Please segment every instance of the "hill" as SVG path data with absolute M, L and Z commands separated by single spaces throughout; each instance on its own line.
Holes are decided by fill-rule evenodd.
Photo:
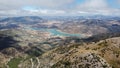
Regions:
M 0 67 L 3 68 L 7 67 L 12 68 L 27 68 L 31 67 L 36 68 L 89 68 L 87 67 L 92 68 L 119 68 L 120 60 L 119 61 L 120 55 L 120 36 L 119 32 L 117 33 L 111 33 L 99 35 L 97 35 L 83 39 L 75 37 L 70 37 L 62 38 L 58 37 L 48 38 L 49 37 L 49 33 L 48 32 L 46 36 L 45 33 L 47 32 L 40 32 L 32 30 L 32 31 L 30 30 L 12 29 L 9 29 L 5 30 L 1 30 L 0 33 L 0 60 L 4 62 L 0 62 Z

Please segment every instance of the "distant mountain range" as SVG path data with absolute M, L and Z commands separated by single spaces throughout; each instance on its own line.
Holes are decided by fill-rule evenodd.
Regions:
M 30 27 L 45 28 L 56 28 L 64 32 L 72 33 L 76 33 L 90 35 L 102 33 L 116 32 L 120 32 L 120 17 L 104 16 L 100 16 L 101 15 L 97 16 L 90 16 L 86 17 L 82 16 L 72 16 L 74 17 L 70 16 L 72 17 L 66 16 L 61 16 L 51 17 L 47 16 L 49 17 L 43 16 L 44 17 L 32 16 L 16 17 L 12 17 L 1 19 L 0 20 L 0 29 L 15 28 L 25 27 L 29 27 L 30 25 Z

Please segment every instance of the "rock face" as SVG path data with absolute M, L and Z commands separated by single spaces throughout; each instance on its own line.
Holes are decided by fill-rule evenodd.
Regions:
M 54 65 L 53 64 L 52 68 L 56 67 L 65 68 L 102 68 L 106 67 L 107 68 L 111 68 L 109 64 L 102 58 L 94 53 L 82 53 L 84 54 L 80 54 L 72 57 L 68 57 L 64 60 L 62 60 L 58 62 Z

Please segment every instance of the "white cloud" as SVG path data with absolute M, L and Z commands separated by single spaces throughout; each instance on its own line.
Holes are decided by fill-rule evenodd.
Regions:
M 63 10 L 56 10 L 44 9 L 40 9 L 36 10 L 26 10 L 31 13 L 42 14 L 47 14 L 45 15 L 50 14 L 63 14 L 67 13 Z
M 107 0 L 86 0 L 85 2 L 76 6 L 76 10 L 80 11 L 77 13 L 81 14 L 85 14 L 88 15 L 86 14 L 91 15 L 89 14 L 93 15 L 97 14 L 106 15 L 120 15 L 119 11 L 120 13 L 120 9 L 117 9 L 109 7 L 108 2 L 107 4 Z
M 52 8 L 58 8 L 59 6 L 59 8 L 63 6 L 64 8 L 65 5 L 73 3 L 73 1 L 76 1 L 74 0 L 0 0 L 0 6 L 1 4 L 0 8 L 3 9 L 15 9 L 20 8 L 26 6 L 35 6 L 39 7 Z
M 77 6 L 77 9 L 86 9 L 90 10 L 99 9 L 104 9 L 108 7 L 107 3 L 105 1 L 107 0 L 86 0 L 85 3 L 81 4 Z
M 20 15 L 28 16 L 26 15 L 30 16 L 29 15 L 33 16 L 31 15 L 35 16 L 48 15 L 59 15 L 57 14 L 62 15 L 66 14 L 67 13 L 63 10 L 54 10 L 44 9 L 40 9 L 38 10 L 9 10 L 5 11 L 7 10 L 1 10 L 0 12 L 1 17 L 2 16 L 6 15 L 5 16 L 9 15 L 7 16 L 22 16 Z
M 17 15 L 43 15 L 43 14 L 47 15 L 47 14 L 51 15 L 54 14 L 52 15 L 59 14 L 64 14 L 65 12 L 66 11 L 62 9 L 66 7 L 64 6 L 69 6 L 67 5 L 74 3 L 72 2 L 76 0 L 23 0 L 25 1 L 21 0 L 0 0 L 0 15 L 8 15 L 6 14 L 10 15 L 14 15 L 12 16 Z M 23 8 L 27 6 L 29 7 L 33 7 L 33 9 L 24 10 Z M 35 10 L 34 8 L 35 6 Z
M 0 3 L 0 15 L 11 15 L 15 16 L 16 14 L 16 16 L 21 15 L 91 15 L 89 14 L 93 15 L 97 14 L 108 15 L 120 15 L 120 9 L 117 9 L 109 7 L 108 3 L 106 2 L 109 0 L 84 0 L 86 1 L 80 4 L 77 4 L 77 5 L 73 3 L 77 0 L 23 0 L 25 1 L 21 0 L 1 0 Z M 21 9 L 27 6 L 32 8 L 31 9 L 29 8 L 25 10 L 26 9 Z M 118 2 L 119 1 L 120 3 L 120 0 L 118 0 Z M 116 2 L 117 0 L 115 0 Z M 70 7 L 71 6 L 73 7 Z

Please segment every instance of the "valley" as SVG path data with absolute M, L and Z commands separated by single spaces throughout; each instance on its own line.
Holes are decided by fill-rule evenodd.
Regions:
M 4 18 L 0 19 L 0 61 L 4 61 L 0 63 L 0 68 L 119 68 L 120 66 L 120 38 L 120 17 L 108 17 L 104 16 L 92 17 L 91 16 L 85 17 L 80 16 L 70 17 L 56 17 L 48 17 L 28 16 L 25 16 L 21 17 L 12 17 Z

